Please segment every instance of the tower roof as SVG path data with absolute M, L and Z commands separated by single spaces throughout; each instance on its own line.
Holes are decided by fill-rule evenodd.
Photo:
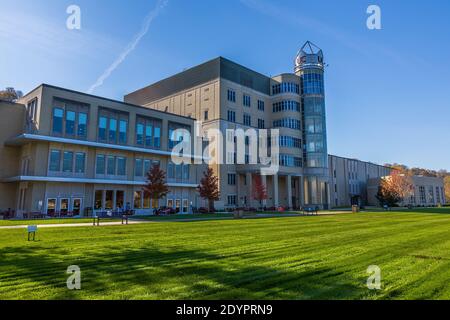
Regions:
M 298 55 L 302 56 L 305 55 L 316 54 L 320 56 L 323 56 L 323 52 L 320 48 L 310 41 L 307 41 L 301 48 L 298 53 Z

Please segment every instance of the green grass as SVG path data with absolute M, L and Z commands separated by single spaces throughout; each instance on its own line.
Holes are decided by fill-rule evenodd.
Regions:
M 232 218 L 234 214 L 228 214 L 225 213 L 221 214 L 178 214 L 174 215 L 156 216 L 136 216 L 131 219 L 134 219 L 139 220 L 156 221 L 160 221 L 181 220 L 204 219 L 219 218 Z
M 0 227 L 5 226 L 11 226 L 26 225 L 24 226 L 30 225 L 53 224 L 62 224 L 85 223 L 92 223 L 94 219 L 90 218 L 56 218 L 52 219 L 46 219 L 24 220 L 0 220 Z M 103 222 L 116 221 L 120 221 L 120 219 L 102 219 L 101 221 Z
M 393 212 L 350 214 L 331 216 L 236 220 L 223 220 L 181 223 L 158 223 L 104 227 L 55 228 L 38 230 L 38 242 L 27 242 L 25 230 L 0 230 L 0 299 L 450 299 L 450 211 L 432 209 L 433 213 Z M 79 265 L 82 273 L 82 291 L 69 291 L 66 287 L 66 268 L 71 265 Z M 368 290 L 365 284 L 368 276 L 366 271 L 369 265 L 378 265 L 382 271 L 383 290 L 379 291 Z

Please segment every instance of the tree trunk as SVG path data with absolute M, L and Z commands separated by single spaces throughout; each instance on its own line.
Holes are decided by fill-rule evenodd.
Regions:
M 214 201 L 212 200 L 210 200 L 208 201 L 209 205 L 209 209 L 208 207 L 209 213 L 213 213 L 214 207 Z

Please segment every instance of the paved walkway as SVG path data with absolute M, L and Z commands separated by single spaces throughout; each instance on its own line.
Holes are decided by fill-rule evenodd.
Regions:
M 179 222 L 213 221 L 216 220 L 232 220 L 235 218 L 231 214 L 230 217 L 213 217 L 203 218 L 181 219 L 175 219 L 147 220 L 141 220 L 137 219 L 129 220 L 129 225 L 138 224 L 158 223 Z M 37 224 L 38 228 L 60 228 L 83 227 L 94 227 L 92 222 L 88 223 L 84 223 L 50 224 Z M 274 218 L 293 217 L 306 217 L 299 214 L 291 213 L 279 214 L 257 214 L 253 216 L 246 216 L 242 219 Z M 327 216 L 341 214 L 348 214 L 352 212 L 346 211 L 327 211 L 325 212 L 319 212 L 318 216 Z M 25 225 L 0 226 L 0 230 L 7 229 L 23 229 L 27 228 L 29 224 Z M 123 224 L 120 221 L 114 222 L 100 222 L 100 227 L 105 226 L 118 226 Z

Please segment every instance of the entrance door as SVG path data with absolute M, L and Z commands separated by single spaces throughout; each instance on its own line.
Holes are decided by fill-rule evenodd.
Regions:
M 177 199 L 175 205 L 176 213 L 180 213 L 181 207 L 181 200 L 179 199 Z
M 81 210 L 82 200 L 79 198 L 74 198 L 72 201 L 72 208 L 73 214 L 74 216 L 78 216 L 81 215 Z

